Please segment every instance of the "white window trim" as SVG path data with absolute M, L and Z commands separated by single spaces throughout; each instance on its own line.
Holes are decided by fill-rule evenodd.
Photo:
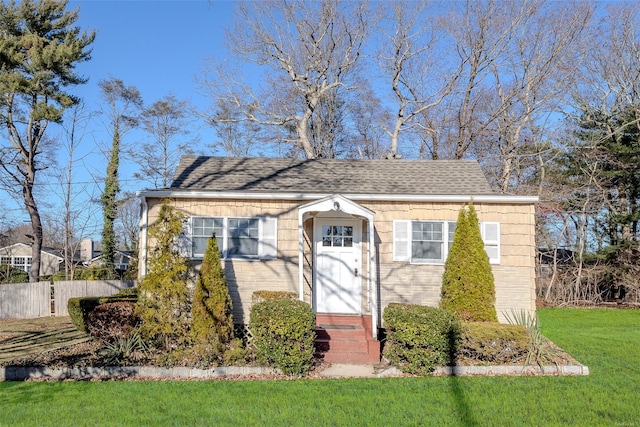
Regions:
M 443 265 L 448 257 L 449 245 L 449 224 L 457 221 L 435 220 L 393 220 L 393 261 L 402 262 L 407 262 L 418 265 Z M 443 223 L 443 249 L 442 254 L 443 258 L 439 260 L 415 259 L 411 258 L 412 246 L 412 222 L 434 222 Z M 486 251 L 489 257 L 490 264 L 495 265 L 500 265 L 500 224 L 497 222 L 480 222 L 480 229 Z M 495 248 L 494 258 L 488 253 L 487 247 Z M 486 236 L 491 235 L 492 230 L 494 235 L 491 239 Z
M 192 224 L 194 218 L 221 219 L 223 222 L 222 247 L 220 247 L 222 260 L 235 260 L 256 261 L 277 258 L 277 218 L 273 217 L 255 216 L 250 217 L 234 216 L 225 217 L 217 216 L 193 216 L 188 219 L 187 224 L 183 232 L 184 238 L 184 242 L 180 246 L 183 250 L 183 254 L 189 258 L 199 260 L 203 258 L 204 254 L 193 254 L 193 228 Z M 229 219 L 249 219 L 258 220 L 258 255 L 228 256 Z
M 13 268 L 19 269 L 28 273 L 30 271 L 32 264 L 32 257 L 25 255 L 18 256 L 12 255 L 6 255 L 1 258 L 9 258 L 10 261 L 8 265 Z M 25 262 L 17 265 L 16 260 L 17 258 L 24 259 Z

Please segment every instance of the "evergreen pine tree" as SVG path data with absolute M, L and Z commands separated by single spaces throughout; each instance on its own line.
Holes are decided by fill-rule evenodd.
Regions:
M 224 351 L 222 346 L 231 342 L 233 334 L 232 303 L 220 257 L 219 249 L 215 234 L 208 241 L 202 264 L 196 280 L 196 286 L 193 299 L 191 332 L 194 342 L 202 344 L 211 344 L 220 347 L 214 350 Z
M 189 335 L 188 328 L 188 315 L 189 311 L 188 296 L 188 283 L 190 271 L 190 266 L 187 259 L 180 255 L 175 243 L 182 230 L 183 222 L 183 217 L 181 213 L 175 211 L 165 199 L 162 204 L 157 221 L 149 227 L 149 237 L 154 243 L 150 252 L 148 272 L 139 283 L 139 311 L 142 321 L 141 332 L 151 343 L 162 347 L 168 352 L 187 343 Z
M 467 210 L 463 207 L 460 211 L 452 245 L 445 263 L 441 293 L 440 307 L 457 314 L 460 319 L 472 321 L 497 321 L 495 306 L 495 284 L 488 256 L 485 251 L 480 231 L 478 219 L 474 206 L 470 204 Z

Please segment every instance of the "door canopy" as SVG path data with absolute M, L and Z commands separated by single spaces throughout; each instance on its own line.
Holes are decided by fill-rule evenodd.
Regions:
M 377 282 L 373 279 L 376 277 L 375 258 L 375 245 L 374 212 L 339 194 L 335 194 L 306 204 L 299 207 L 298 214 L 298 265 L 299 287 L 299 296 L 300 300 L 304 300 L 304 274 L 303 270 L 304 260 L 304 238 L 303 225 L 305 219 L 317 213 L 335 211 L 357 218 L 365 219 L 368 225 L 367 264 L 366 270 L 367 274 L 367 302 L 370 306 L 372 317 L 372 327 L 374 339 L 376 338 L 378 321 L 379 316 L 378 307 Z
M 367 221 L 372 222 L 374 217 L 374 213 L 368 209 L 339 194 L 335 194 L 324 198 L 304 205 L 299 208 L 299 222 L 302 222 L 305 214 L 313 212 L 327 212 L 331 211 L 342 212 L 349 215 L 365 218 Z

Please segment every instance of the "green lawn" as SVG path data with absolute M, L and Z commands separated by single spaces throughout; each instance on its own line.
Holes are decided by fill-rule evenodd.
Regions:
M 344 426 L 365 425 L 388 426 L 411 425 L 512 426 L 528 425 L 623 426 L 640 426 L 640 310 L 540 309 L 543 332 L 580 361 L 590 367 L 591 375 L 587 377 L 489 377 L 298 380 L 294 381 L 122 382 L 0 383 L 0 425 L 56 426 L 133 425 L 261 425 Z

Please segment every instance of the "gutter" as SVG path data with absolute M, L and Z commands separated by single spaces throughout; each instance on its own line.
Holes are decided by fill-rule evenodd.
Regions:
M 340 193 L 343 197 L 356 201 L 426 202 L 439 202 L 462 203 L 472 202 L 511 204 L 532 204 L 539 201 L 538 196 L 487 195 L 425 195 L 356 193 L 350 194 Z M 137 192 L 138 197 L 171 198 L 227 199 L 272 200 L 316 200 L 332 196 L 336 193 L 304 193 L 282 192 L 274 193 L 229 191 L 197 191 L 164 189 L 166 190 L 145 190 Z

